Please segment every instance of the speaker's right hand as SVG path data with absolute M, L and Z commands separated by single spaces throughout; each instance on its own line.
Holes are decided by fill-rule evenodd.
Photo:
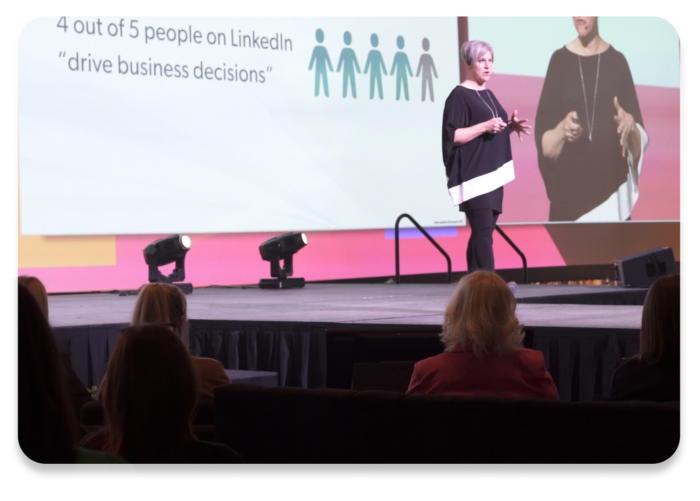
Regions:
M 484 123 L 484 132 L 493 134 L 497 134 L 503 130 L 507 127 L 507 123 L 503 121 L 500 117 L 496 117 Z
M 567 142 L 575 142 L 581 137 L 583 130 L 581 126 L 578 122 L 578 116 L 576 111 L 569 112 L 561 123 L 562 125 L 562 130 L 564 137 Z

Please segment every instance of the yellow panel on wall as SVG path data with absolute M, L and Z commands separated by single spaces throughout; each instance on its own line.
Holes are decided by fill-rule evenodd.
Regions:
M 17 84 L 16 73 L 17 67 L 14 61 L 14 45 L 17 41 L 13 41 L 12 56 L 10 64 L 11 82 L 10 107 L 11 111 L 10 138 L 11 155 L 10 160 L 10 264 L 12 268 L 44 268 L 86 266 L 115 266 L 117 262 L 117 242 L 115 236 L 90 236 L 58 237 L 24 236 L 20 235 L 19 182 L 17 155 L 17 147 L 19 143 L 17 135 Z

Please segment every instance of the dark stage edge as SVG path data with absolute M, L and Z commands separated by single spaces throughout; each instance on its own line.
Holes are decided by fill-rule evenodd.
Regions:
M 438 336 L 443 321 L 444 309 L 456 285 L 443 284 L 308 284 L 304 289 L 262 290 L 255 288 L 200 288 L 187 296 L 190 321 L 189 343 L 192 354 L 218 359 L 226 369 L 278 372 L 280 386 L 350 388 L 353 364 L 359 362 L 414 361 L 438 354 L 442 351 Z M 637 352 L 642 306 L 623 303 L 641 299 L 645 291 L 623 290 L 605 286 L 567 286 L 520 285 L 516 292 L 518 318 L 526 326 L 529 346 L 542 352 L 563 400 L 589 400 L 607 395 L 617 360 Z M 50 320 L 62 351 L 70 355 L 76 373 L 87 386 L 99 385 L 105 372 L 107 361 L 122 328 L 127 325 L 136 299 L 135 295 L 121 296 L 115 293 L 50 295 Z M 565 304 L 582 298 L 589 304 Z

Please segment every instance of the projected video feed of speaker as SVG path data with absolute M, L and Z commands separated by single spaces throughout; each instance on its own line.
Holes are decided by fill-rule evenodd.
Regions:
M 465 217 L 449 193 L 440 141 L 445 101 L 461 80 L 460 32 L 455 18 L 176 18 L 45 17 L 27 24 L 19 40 L 19 137 L 21 234 L 26 235 L 95 235 L 337 230 L 392 228 L 399 214 L 408 213 L 429 227 L 465 225 Z M 513 175 L 504 186 L 503 209 L 499 224 L 573 222 L 678 221 L 680 216 L 680 118 L 678 38 L 672 26 L 660 18 L 600 18 L 599 34 L 609 48 L 595 56 L 579 56 L 566 47 L 579 36 L 571 18 L 472 18 L 468 20 L 468 39 L 484 40 L 493 46 L 493 74 L 487 85 L 510 118 L 514 112 L 532 126 L 531 135 L 511 135 Z
M 490 40 L 494 50 L 494 74 L 488 85 L 510 112 L 517 108 L 519 116 L 530 119 L 533 134 L 522 143 L 512 138 L 515 180 L 505 187 L 503 215 L 498 223 L 554 222 L 676 221 L 680 219 L 680 94 L 679 39 L 673 26 L 661 18 L 597 18 L 596 23 L 597 39 L 589 41 L 585 29 L 570 18 L 487 18 L 469 17 L 469 35 L 471 39 Z M 592 55 L 580 54 L 589 42 L 597 45 Z

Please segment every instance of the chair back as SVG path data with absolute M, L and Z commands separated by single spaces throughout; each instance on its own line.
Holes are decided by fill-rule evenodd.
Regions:
M 357 363 L 353 364 L 352 383 L 351 389 L 358 391 L 374 390 L 389 391 L 404 393 L 407 391 L 414 368 L 415 362 L 411 361 L 388 361 L 377 363 Z

